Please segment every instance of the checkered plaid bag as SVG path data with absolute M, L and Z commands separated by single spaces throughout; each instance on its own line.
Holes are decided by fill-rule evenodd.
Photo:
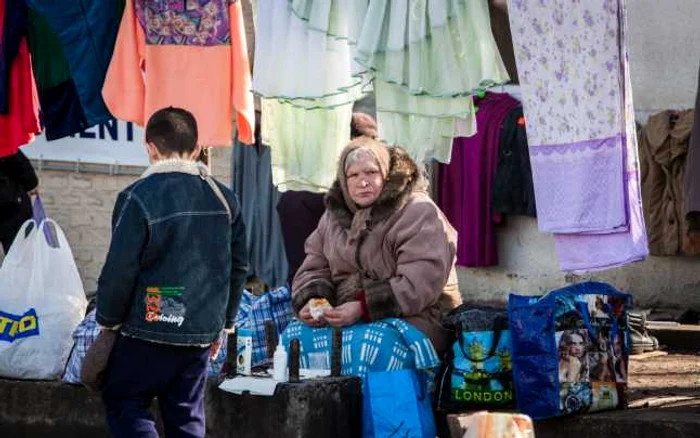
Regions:
M 253 344 L 252 365 L 257 366 L 263 364 L 267 359 L 267 353 L 265 327 L 265 322 L 271 320 L 275 323 L 276 334 L 278 338 L 294 317 L 291 302 L 291 291 L 286 286 L 266 292 L 262 296 L 257 296 L 244 289 L 235 324 L 237 328 L 250 328 L 253 333 Z
M 100 328 L 95 316 L 96 310 L 92 309 L 73 332 L 74 346 L 69 358 L 63 378 L 64 382 L 75 384 L 81 384 L 80 375 L 82 364 L 88 349 L 94 342 L 100 332 Z

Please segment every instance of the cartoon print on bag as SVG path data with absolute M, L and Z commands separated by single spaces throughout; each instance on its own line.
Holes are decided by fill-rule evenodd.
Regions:
M 506 347 L 510 343 L 509 331 L 504 331 L 499 342 L 499 348 L 495 351 L 493 356 L 488 356 L 490 346 L 493 342 L 493 332 L 474 332 L 462 334 L 468 356 L 462 352 L 458 342 L 453 347 L 455 357 L 454 362 L 455 369 L 451 376 L 452 400 L 456 402 L 495 405 L 507 404 L 513 401 L 513 384 L 512 379 L 503 377 L 512 371 L 512 361 L 510 349 Z

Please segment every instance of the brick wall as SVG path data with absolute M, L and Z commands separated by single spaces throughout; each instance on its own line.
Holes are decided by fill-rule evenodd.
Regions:
M 47 215 L 56 221 L 64 231 L 69 242 L 87 294 L 95 293 L 98 278 L 109 246 L 111 233 L 111 217 L 114 203 L 119 192 L 137 178 L 133 176 L 114 176 L 91 173 L 80 173 L 60 171 L 43 171 L 38 173 L 40 181 L 39 189 L 44 203 Z M 214 150 L 212 157 L 212 169 L 216 178 L 230 186 L 230 149 L 224 150 Z

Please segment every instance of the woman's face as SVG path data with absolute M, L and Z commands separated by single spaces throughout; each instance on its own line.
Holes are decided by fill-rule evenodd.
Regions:
M 573 356 L 579 358 L 583 357 L 584 351 L 584 341 L 582 336 L 574 333 L 571 337 L 571 342 L 569 346 L 569 353 Z
M 384 181 L 379 167 L 374 158 L 368 154 L 362 154 L 346 169 L 346 182 L 351 199 L 361 208 L 367 207 L 373 204 L 378 198 L 382 192 Z

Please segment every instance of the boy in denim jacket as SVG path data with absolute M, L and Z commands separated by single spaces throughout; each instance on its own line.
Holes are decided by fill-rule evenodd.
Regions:
M 102 393 L 109 428 L 115 437 L 158 437 L 149 409 L 154 396 L 158 399 L 167 437 L 205 437 L 205 429 L 203 401 L 208 360 L 214 343 L 224 328 L 232 328 L 247 271 L 247 257 L 244 228 L 237 199 L 230 190 L 210 177 L 205 166 L 195 161 L 201 151 L 197 141 L 197 124 L 192 114 L 182 109 L 169 107 L 154 113 L 146 127 L 146 146 L 152 164 L 140 178 L 119 194 L 113 214 L 111 244 L 98 284 L 96 317 L 100 326 L 120 332 L 109 359 Z

